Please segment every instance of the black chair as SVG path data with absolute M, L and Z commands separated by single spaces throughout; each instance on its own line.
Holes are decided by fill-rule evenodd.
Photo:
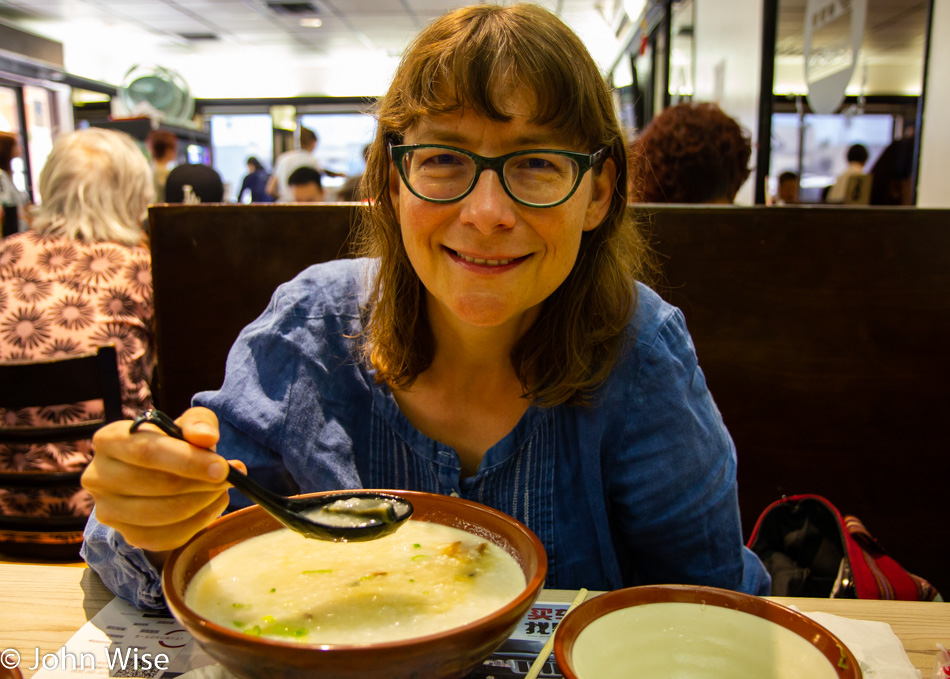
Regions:
M 52 406 L 87 401 L 102 400 L 104 419 L 53 427 L 0 427 L 0 444 L 11 446 L 74 441 L 91 438 L 95 431 L 105 423 L 123 418 L 121 393 L 116 350 L 111 344 L 93 353 L 37 362 L 0 364 L 0 408 L 11 409 Z M 0 552 L 10 556 L 57 559 L 77 557 L 86 517 L 47 517 L 13 516 L 0 513 Z M 81 472 L 40 472 L 0 470 L 0 489 L 51 490 L 79 487 Z

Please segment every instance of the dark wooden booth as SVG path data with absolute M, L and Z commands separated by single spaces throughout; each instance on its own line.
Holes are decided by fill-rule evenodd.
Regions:
M 950 475 L 950 440 L 945 419 L 950 408 L 950 210 L 823 207 L 754 208 L 668 207 L 642 210 L 662 266 L 661 294 L 684 311 L 710 389 L 735 440 L 739 462 L 739 496 L 745 534 L 749 534 L 761 510 L 784 494 L 815 493 L 825 495 L 844 513 L 859 516 L 882 546 L 907 569 L 929 579 L 946 596 L 950 591 L 950 570 L 945 544 L 950 508 L 943 490 Z
M 649 234 L 662 268 L 657 291 L 684 311 L 709 385 L 736 443 L 739 459 L 739 496 L 746 536 L 762 509 L 784 494 L 815 493 L 825 495 L 844 512 L 859 516 L 883 547 L 907 569 L 929 579 L 946 596 L 950 591 L 950 571 L 944 542 L 950 513 L 946 487 L 950 472 L 950 436 L 945 418 L 950 405 L 950 239 L 950 211 L 898 208 L 798 207 L 780 208 L 642 206 L 631 209 Z M 154 206 L 150 211 L 157 325 L 157 404 L 178 414 L 195 391 L 220 387 L 226 354 L 238 331 L 264 309 L 274 287 L 311 263 L 349 254 L 348 236 L 356 205 L 293 206 L 289 205 L 214 206 Z
M 157 407 L 176 414 L 187 408 L 193 395 L 199 391 L 219 388 L 223 380 L 227 353 L 242 328 L 263 312 L 275 288 L 312 264 L 348 256 L 356 205 L 201 204 L 197 205 L 158 205 L 149 207 L 149 216 L 155 305 L 157 366 L 153 391 Z

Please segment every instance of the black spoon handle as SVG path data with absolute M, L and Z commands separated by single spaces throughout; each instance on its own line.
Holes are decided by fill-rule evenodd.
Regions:
M 229 483 L 255 502 L 263 506 L 273 505 L 287 511 L 287 499 L 272 492 L 257 483 L 234 467 L 229 465 L 229 470 L 227 479 Z M 130 433 L 135 433 L 141 425 L 147 422 L 156 425 L 165 433 L 174 438 L 185 440 L 181 429 L 166 413 L 154 408 L 149 408 L 136 417 L 130 428 Z

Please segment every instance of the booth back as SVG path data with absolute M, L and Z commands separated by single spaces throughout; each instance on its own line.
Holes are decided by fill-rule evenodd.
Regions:
M 710 388 L 736 444 L 739 460 L 739 496 L 745 534 L 766 505 L 786 494 L 824 494 L 845 513 L 856 514 L 902 566 L 928 579 L 946 595 L 950 590 L 950 570 L 942 541 L 950 516 L 944 487 L 950 474 L 950 446 L 944 418 L 950 409 L 950 276 L 950 212 L 905 208 L 636 206 L 630 210 L 648 233 L 661 265 L 657 291 L 683 310 Z M 356 205 L 156 206 L 150 209 L 157 329 L 157 405 L 176 414 L 186 407 L 193 392 L 220 387 L 227 351 L 240 329 L 263 311 L 275 287 L 312 263 L 349 255 L 349 236 Z
M 950 476 L 950 440 L 945 423 L 950 404 L 950 230 L 950 211 L 900 208 L 643 206 L 634 210 L 651 234 L 663 273 L 657 291 L 684 311 L 708 384 L 736 444 L 743 527 L 748 537 L 759 513 L 772 501 L 797 493 L 822 493 L 844 513 L 857 515 L 888 552 L 907 569 L 930 580 L 946 596 L 950 591 L 950 567 L 941 546 L 950 515 L 942 487 Z
M 219 388 L 223 381 L 226 355 L 241 329 L 264 311 L 275 288 L 310 265 L 351 255 L 350 235 L 356 214 L 357 205 L 202 204 L 194 205 L 156 205 L 149 207 L 149 217 L 155 306 L 157 366 L 153 390 L 156 406 L 170 413 L 181 413 L 198 391 Z

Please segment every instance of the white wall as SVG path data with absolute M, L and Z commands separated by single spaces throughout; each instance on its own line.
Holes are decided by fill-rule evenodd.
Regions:
M 722 109 L 752 133 L 753 143 L 752 163 L 755 162 L 758 134 L 757 122 L 758 116 L 761 57 L 762 0 L 731 0 L 727 5 L 719 0 L 695 0 L 695 14 L 694 33 L 696 63 L 695 74 L 695 101 L 717 101 Z M 754 203 L 754 171 L 737 196 L 736 203 L 749 205 Z
M 950 89 L 946 86 L 950 79 L 950 0 L 934 0 L 933 24 L 930 40 L 930 50 L 918 178 L 918 207 L 929 207 L 950 208 L 950 183 L 946 171 L 946 159 L 950 154 L 950 127 L 947 123 L 950 110 Z

